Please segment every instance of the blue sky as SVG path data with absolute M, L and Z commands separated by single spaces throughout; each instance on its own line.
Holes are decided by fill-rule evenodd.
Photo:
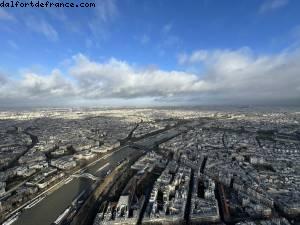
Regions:
M 296 74 L 297 68 L 292 71 L 284 71 L 284 65 L 297 66 L 293 63 L 298 59 L 300 32 L 300 2 L 296 0 L 229 0 L 225 1 L 209 0 L 188 0 L 184 1 L 166 0 L 97 0 L 95 8 L 42 9 L 32 8 L 0 8 L 0 83 L 3 93 L 15 85 L 25 92 L 24 97 L 31 103 L 47 100 L 57 103 L 58 98 L 73 104 L 85 102 L 105 102 L 114 99 L 135 104 L 140 98 L 150 102 L 193 102 L 195 98 L 199 103 L 244 102 L 254 103 L 260 100 L 267 102 L 276 102 L 278 89 L 287 88 L 288 84 L 272 89 L 270 82 L 295 79 L 297 81 L 293 92 L 287 93 L 282 100 L 293 102 L 299 100 L 296 96 L 299 92 L 298 79 Z M 252 80 L 255 87 L 255 77 L 264 74 L 274 73 L 275 69 L 283 72 L 274 79 L 267 75 L 263 80 L 270 86 L 254 99 L 250 90 L 242 97 L 237 99 L 234 95 L 245 87 L 236 77 L 243 76 L 243 80 Z M 2 94 L 2 102 L 6 105 L 12 102 L 19 104 L 23 101 L 16 92 Z M 235 93 L 225 90 L 228 84 L 238 87 Z M 73 70 L 81 65 L 82 75 Z M 91 82 L 94 86 L 88 92 L 83 84 L 91 86 Z M 72 89 L 71 93 L 66 93 L 65 88 Z M 182 85 L 174 82 L 182 79 Z M 226 73 L 235 75 L 229 78 Z M 226 65 L 232 65 L 229 71 Z M 288 72 L 286 79 L 282 76 Z M 262 68 L 270 68 L 267 72 Z M 109 78 L 105 75 L 113 73 Z M 40 85 L 39 91 L 34 89 Z M 151 78 L 157 76 L 157 81 Z M 188 88 L 193 83 L 195 87 Z M 242 68 L 243 72 L 239 75 Z M 95 89 L 99 90 L 96 94 Z

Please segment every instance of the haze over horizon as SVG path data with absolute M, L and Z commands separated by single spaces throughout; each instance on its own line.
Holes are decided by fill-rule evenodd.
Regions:
M 204 0 L 173 1 L 95 0 L 96 8 L 0 8 L 0 107 L 29 106 L 94 106 L 101 105 L 124 106 L 155 105 L 247 104 L 270 105 L 300 105 L 300 2 L 295 0 L 211 1 Z

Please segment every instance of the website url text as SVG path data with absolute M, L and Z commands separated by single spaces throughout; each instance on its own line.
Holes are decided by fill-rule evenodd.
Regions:
M 4 1 L 0 2 L 0 7 L 3 8 L 12 8 L 16 7 L 25 8 L 29 7 L 34 8 L 62 8 L 66 7 L 67 8 L 78 8 L 76 7 L 85 8 L 92 8 L 96 7 L 96 4 L 95 3 L 87 2 L 76 3 L 72 2 L 55 2 L 45 1 L 47 2 L 33 1 L 24 2 L 18 1 Z

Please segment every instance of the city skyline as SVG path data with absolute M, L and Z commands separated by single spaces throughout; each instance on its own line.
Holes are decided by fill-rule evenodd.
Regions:
M 241 225 L 298 225 L 300 220 L 300 167 L 300 115 L 299 111 L 280 110 L 262 111 L 252 108 L 229 108 L 204 110 L 200 107 L 180 108 L 166 108 L 88 109 L 46 109 L 19 111 L 0 111 L 0 213 L 0 222 L 4 225 L 148 225 L 156 224 L 189 225 L 213 224 L 218 225 L 230 224 Z

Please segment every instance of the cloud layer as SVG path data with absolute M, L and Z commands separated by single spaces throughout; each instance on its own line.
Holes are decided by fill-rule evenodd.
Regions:
M 151 98 L 166 101 L 171 101 L 175 99 L 179 102 L 189 101 L 193 104 L 209 103 L 213 104 L 232 103 L 244 104 L 267 103 L 289 104 L 300 103 L 300 54 L 300 50 L 286 51 L 273 55 L 255 55 L 248 47 L 235 50 L 198 50 L 189 54 L 185 53 L 178 56 L 179 63 L 188 70 L 190 66 L 194 68 L 201 68 L 201 73 L 192 73 L 181 71 L 168 71 L 151 68 L 141 68 L 120 60 L 113 58 L 103 62 L 94 61 L 82 54 L 78 54 L 72 57 L 71 62 L 66 74 L 55 68 L 50 74 L 45 75 L 29 72 L 22 74 L 20 79 L 12 79 L 4 75 L 0 75 L 0 104 L 11 104 L 25 101 L 32 105 L 40 105 L 44 102 L 51 104 L 63 104 L 90 101 L 94 102 L 111 99 L 147 99 Z
M 216 98 L 225 100 L 229 102 L 248 102 L 252 103 L 271 102 L 287 103 L 290 101 L 294 102 L 300 100 L 300 75 L 299 77 L 300 65 L 296 62 L 300 60 L 300 53 L 298 49 L 291 52 L 287 51 L 274 55 L 263 55 L 255 56 L 249 48 L 242 48 L 234 51 L 228 50 L 216 50 L 212 51 L 200 50 L 196 51 L 189 55 L 185 54 L 179 55 L 179 63 L 184 64 L 201 64 L 205 69 L 204 77 L 202 79 L 210 93 Z

